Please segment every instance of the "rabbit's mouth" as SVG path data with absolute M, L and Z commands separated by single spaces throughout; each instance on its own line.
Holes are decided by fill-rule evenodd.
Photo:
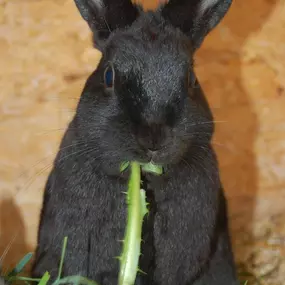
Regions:
M 168 164 L 170 161 L 171 160 L 168 154 L 169 152 L 165 149 L 161 148 L 163 149 L 155 150 L 145 150 L 143 153 L 143 155 L 136 159 L 139 163 L 151 163 L 155 165 L 161 165 Z
M 188 143 L 184 143 L 180 140 L 175 139 L 165 144 L 159 148 L 155 149 L 149 149 L 138 146 L 134 148 L 132 152 L 128 158 L 130 160 L 136 161 L 143 164 L 148 163 L 152 163 L 152 164 L 164 166 L 165 165 L 178 163 L 182 158 L 187 150 L 189 146 L 189 141 Z
M 156 150 L 154 151 L 148 151 L 148 157 L 149 163 L 151 163 L 155 165 L 157 164 L 162 165 L 167 164 L 168 161 L 164 158 L 166 158 L 165 156 L 165 152 L 162 150 Z
M 154 163 L 155 159 L 156 160 L 158 153 L 158 151 L 142 150 L 138 152 L 134 155 L 133 161 L 134 160 L 141 164 Z

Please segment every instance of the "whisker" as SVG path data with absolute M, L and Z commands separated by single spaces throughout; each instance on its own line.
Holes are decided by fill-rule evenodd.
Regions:
M 107 21 L 106 20 L 105 16 L 103 16 L 104 21 L 110 33 L 111 31 L 111 30 L 109 26 Z
M 34 174 L 28 181 L 26 185 L 20 190 L 17 192 L 17 196 L 18 194 L 20 195 L 23 191 L 27 191 L 27 190 L 32 184 L 36 178 L 36 177 L 40 175 L 53 166 L 54 162 L 53 162 L 51 163 L 50 163 L 44 167 L 39 171 Z M 59 162 L 63 160 L 72 155 L 79 154 L 77 153 L 85 152 L 85 151 L 90 149 L 88 148 L 87 150 L 86 148 L 84 149 L 82 151 L 82 149 L 73 153 L 67 155 L 63 157 L 58 160 Z M 93 148 L 92 149 L 93 151 Z
M 66 128 L 60 128 L 56 129 L 51 129 L 41 132 L 39 132 L 35 135 L 39 136 L 44 135 L 55 132 L 61 131 L 65 131 L 68 129 Z
M 193 169 L 189 163 L 183 158 L 182 157 L 182 162 L 190 169 L 188 170 L 192 170 Z
M 10 241 L 6 247 L 0 258 L 0 265 L 1 265 L 3 261 L 10 249 L 12 245 L 15 241 L 16 238 L 18 234 L 17 232 Z
M 76 112 L 76 107 L 72 107 L 74 108 L 55 108 L 54 110 L 62 112 Z
M 215 120 L 213 121 L 214 125 L 216 123 L 227 123 L 230 121 L 222 120 Z
M 236 148 L 231 147 L 228 145 L 213 141 L 210 143 L 216 146 L 221 147 L 229 151 L 236 153 L 238 153 L 238 150 L 237 152 Z
M 52 100 L 60 100 L 65 101 L 66 99 L 69 100 L 73 100 L 78 101 L 80 98 L 80 96 L 76 97 L 67 97 L 55 96 L 51 96 L 47 99 Z
M 226 123 L 229 121 L 205 121 L 207 122 L 203 122 L 195 123 L 188 126 L 197 126 L 207 124 L 211 124 L 215 123 L 213 124 L 218 123 Z
M 18 191 L 16 195 L 19 195 L 24 192 L 22 191 L 27 191 L 29 187 L 30 187 L 37 177 L 43 173 L 51 167 L 53 166 L 53 163 L 51 163 L 49 164 L 44 167 L 39 171 L 34 174 L 29 180 L 28 178 L 28 181 L 24 187 Z
M 86 141 L 82 141 L 80 142 L 66 146 L 46 156 L 42 159 L 38 161 L 29 168 L 29 169 L 33 168 L 37 166 L 48 159 L 52 156 L 55 156 L 60 152 L 71 147 L 84 144 L 85 142 Z M 23 176 L 25 172 L 24 170 L 22 173 L 21 172 L 18 178 L 21 178 L 22 174 Z

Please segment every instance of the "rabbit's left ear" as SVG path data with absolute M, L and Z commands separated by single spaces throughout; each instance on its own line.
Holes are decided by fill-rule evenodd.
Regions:
M 231 6 L 232 0 L 170 0 L 161 10 L 163 18 L 170 22 L 174 26 L 178 28 L 187 35 L 191 38 L 193 46 L 196 49 L 201 45 L 205 37 L 223 18 Z
M 101 49 L 105 41 L 114 30 L 118 28 L 123 28 L 132 24 L 132 23 L 137 17 L 139 13 L 138 8 L 129 0 L 74 0 L 77 7 L 80 13 L 83 18 L 88 24 L 94 35 L 94 39 L 99 49 Z

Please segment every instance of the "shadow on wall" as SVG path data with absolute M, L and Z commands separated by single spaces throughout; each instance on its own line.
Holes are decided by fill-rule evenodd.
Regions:
M 11 198 L 10 199 L 2 200 L 0 204 L 0 233 L 1 237 L 0 250 L 1 261 L 9 261 L 4 263 L 7 268 L 2 268 L 3 272 L 4 270 L 13 268 L 20 260 L 26 254 L 32 250 L 26 245 L 25 234 L 25 226 L 19 210 L 17 206 Z M 10 224 L 13 223 L 13 228 Z
M 254 239 L 253 231 L 255 206 L 258 189 L 258 181 L 256 159 L 254 152 L 254 146 L 259 127 L 256 113 L 251 104 L 251 99 L 242 83 L 252 78 L 242 78 L 242 52 L 247 40 L 265 24 L 274 8 L 278 0 L 252 0 L 250 1 L 235 1 L 223 22 L 223 27 L 219 28 L 209 36 L 202 48 L 198 53 L 197 64 L 198 72 L 201 68 L 202 85 L 212 106 L 216 122 L 216 132 L 213 144 L 218 154 L 223 184 L 229 201 L 232 235 L 237 260 L 243 268 L 248 263 L 248 250 Z M 229 38 L 229 44 L 222 37 Z M 223 120 L 226 122 L 218 123 Z

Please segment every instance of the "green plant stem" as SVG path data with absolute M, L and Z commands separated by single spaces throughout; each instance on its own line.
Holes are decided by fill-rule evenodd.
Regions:
M 127 195 L 128 207 L 127 228 L 126 226 L 125 239 L 123 245 L 123 251 L 120 257 L 119 285 L 133 285 L 135 281 L 138 269 L 138 265 L 140 253 L 141 237 L 143 218 L 147 211 L 146 207 L 145 196 L 145 192 L 142 190 L 140 190 L 141 176 L 140 169 L 140 165 L 135 162 L 131 162 L 131 172 L 129 182 Z

